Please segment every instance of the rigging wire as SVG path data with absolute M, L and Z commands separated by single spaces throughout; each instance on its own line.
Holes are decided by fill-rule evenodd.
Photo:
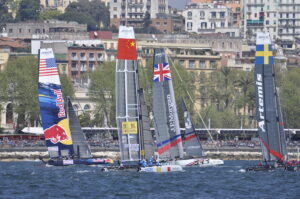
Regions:
M 170 56 L 166 53 L 177 74 L 179 78 L 182 83 L 182 85 L 184 88 L 184 89 L 188 96 L 190 101 L 191 101 L 191 103 L 195 104 L 194 100 L 192 99 L 191 95 L 184 85 L 184 82 L 176 67 L 176 66 Z M 201 121 L 203 124 L 205 128 L 209 135 L 209 136 L 213 143 L 215 142 L 211 134 L 211 133 L 208 128 L 204 120 L 203 119 L 202 115 L 198 112 L 197 113 L 197 114 L 201 120 Z

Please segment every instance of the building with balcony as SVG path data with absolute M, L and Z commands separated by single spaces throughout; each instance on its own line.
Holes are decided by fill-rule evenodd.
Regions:
M 296 42 L 294 42 L 296 38 L 300 38 L 300 1 L 298 0 L 280 0 L 278 1 L 280 10 L 279 9 L 279 14 L 278 21 L 279 19 L 278 28 L 278 37 L 282 42 L 281 47 L 285 48 L 295 48 L 294 43 Z M 292 45 L 291 43 L 292 40 Z
M 232 10 L 233 16 L 233 25 L 235 25 L 239 27 L 240 25 L 241 20 L 242 16 L 242 5 L 243 1 L 241 0 L 191 0 L 192 3 L 215 3 L 219 5 L 223 5 L 230 8 Z
M 233 14 L 230 8 L 221 5 L 210 3 L 203 3 L 195 4 L 197 3 L 192 3 L 188 5 L 186 5 L 184 12 L 183 10 L 183 15 L 185 19 L 185 30 L 188 32 L 192 32 L 201 34 L 206 33 L 217 33 L 217 28 L 223 29 L 225 28 L 232 27 L 233 25 Z
M 245 38 L 247 38 L 253 40 L 256 38 L 256 33 L 259 32 L 266 31 L 270 33 L 272 39 L 275 40 L 278 38 L 278 25 L 279 5 L 278 3 L 274 1 L 264 0 L 245 0 L 244 3 L 244 28 Z
M 117 28 L 121 25 L 126 25 L 136 27 L 142 27 L 145 14 L 147 11 L 150 15 L 150 19 L 155 19 L 157 14 L 163 14 L 161 13 L 167 14 L 168 12 L 168 0 L 111 0 L 110 7 L 110 18 L 111 26 L 116 26 Z
M 55 20 L 46 20 L 42 22 L 33 22 L 11 23 L 6 23 L 6 30 L 7 36 L 11 38 L 30 39 L 53 39 L 57 40 L 62 39 L 88 39 L 87 26 L 86 24 L 79 24 L 76 22 L 70 22 Z
M 104 61 L 105 52 L 104 47 L 101 41 L 99 40 L 84 40 L 82 41 L 76 41 L 72 43 L 69 44 L 68 49 L 68 67 L 69 73 L 72 79 L 75 81 L 79 80 L 82 83 L 88 83 L 88 79 L 83 76 L 85 74 L 89 71 L 94 71 L 98 65 Z

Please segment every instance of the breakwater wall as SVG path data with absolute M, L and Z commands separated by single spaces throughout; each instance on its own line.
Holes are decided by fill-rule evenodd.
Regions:
M 248 148 L 244 149 L 234 148 L 231 149 L 229 148 L 219 149 L 207 149 L 205 152 L 207 158 L 219 159 L 228 160 L 262 160 L 262 155 L 259 148 Z M 48 153 L 45 147 L 33 147 L 29 148 L 18 148 L 4 149 L 0 149 L 0 161 L 34 160 L 38 160 L 40 157 L 45 158 L 49 158 Z M 121 158 L 118 149 L 112 149 L 92 148 L 93 157 L 100 158 L 111 158 L 116 160 Z M 299 154 L 298 155 L 298 150 L 292 149 L 289 153 L 289 159 L 297 159 Z

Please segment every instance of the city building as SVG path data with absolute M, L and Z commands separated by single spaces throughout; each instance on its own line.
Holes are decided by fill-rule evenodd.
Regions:
M 55 20 L 46 20 L 42 22 L 33 22 L 11 23 L 6 23 L 6 30 L 7 36 L 11 38 L 32 39 L 56 39 L 54 40 L 63 39 L 88 39 L 87 26 L 86 24 L 79 24 L 76 22 L 70 22 Z
M 240 24 L 242 16 L 242 5 L 243 1 L 241 0 L 191 0 L 192 3 L 214 3 L 228 7 L 232 10 L 233 16 L 233 25 L 241 26 L 240 25 Z
M 280 0 L 278 1 L 279 5 L 279 14 L 278 21 L 279 19 L 278 30 L 278 37 L 281 41 L 281 45 L 284 49 L 288 49 L 291 48 L 295 49 L 295 40 L 300 37 L 300 4 L 299 0 Z
M 68 49 L 68 56 L 69 74 L 70 74 L 73 81 L 80 81 L 79 83 L 89 84 L 88 83 L 88 78 L 83 76 L 85 74 L 89 71 L 94 71 L 99 64 L 104 62 L 104 57 L 105 51 L 104 47 L 101 41 L 99 40 L 88 40 L 78 41 L 78 40 L 71 43 L 69 44 Z
M 147 11 L 150 15 L 150 18 L 153 19 L 157 18 L 156 14 L 168 14 L 168 0 L 111 0 L 110 7 L 110 25 L 113 26 L 113 25 L 118 28 L 121 25 L 125 25 L 132 26 L 138 28 L 138 27 L 142 27 L 144 18 Z
M 261 31 L 265 31 L 270 33 L 272 39 L 278 43 L 282 48 L 287 49 L 295 49 L 295 39 L 300 36 L 300 4 L 295 0 L 280 0 L 276 1 L 264 0 L 245 0 L 244 5 L 244 26 L 245 38 L 254 40 L 257 32 Z
M 192 3 L 188 5 L 186 5 L 184 12 L 183 10 L 183 15 L 185 19 L 185 30 L 188 32 L 201 34 L 206 33 L 218 33 L 220 30 L 233 27 L 233 14 L 230 8 L 220 5 L 212 3 L 206 3 L 200 4 Z M 235 32 L 234 34 L 231 36 L 235 36 Z

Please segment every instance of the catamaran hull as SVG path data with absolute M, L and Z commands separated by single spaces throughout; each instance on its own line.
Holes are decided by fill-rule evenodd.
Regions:
M 175 164 L 178 165 L 185 167 L 194 166 L 204 167 L 215 166 L 223 165 L 224 163 L 224 161 L 219 159 L 207 159 L 201 158 L 199 159 L 193 159 L 177 160 L 176 159 Z
M 111 159 L 103 159 L 97 158 L 95 159 L 91 158 L 89 159 L 84 159 L 66 160 L 49 160 L 46 162 L 48 165 L 57 166 L 61 166 L 78 165 L 97 165 L 104 164 L 102 165 L 112 164 L 113 162 L 113 160 Z
M 300 171 L 300 166 L 298 165 L 294 166 L 287 166 L 285 169 L 288 171 Z
M 140 167 L 139 172 L 149 172 L 154 173 L 171 172 L 176 172 L 183 171 L 183 168 L 179 165 L 163 165 L 161 166 L 145 167 Z

